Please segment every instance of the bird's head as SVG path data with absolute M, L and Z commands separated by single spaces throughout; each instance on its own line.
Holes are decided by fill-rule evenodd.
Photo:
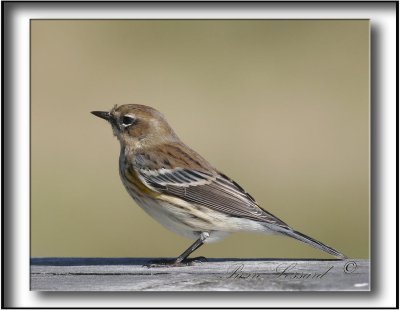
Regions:
M 92 111 L 91 113 L 98 117 L 106 120 L 111 124 L 114 134 L 119 140 L 122 146 L 142 147 L 142 146 L 155 144 L 166 141 L 172 141 L 178 139 L 174 132 L 160 112 L 153 108 L 148 106 L 133 104 L 128 104 L 126 105 L 116 106 L 110 111 Z

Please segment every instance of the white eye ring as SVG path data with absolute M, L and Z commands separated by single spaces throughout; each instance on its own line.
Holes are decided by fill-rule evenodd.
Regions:
M 135 117 L 131 115 L 124 115 L 122 119 L 121 124 L 123 127 L 127 127 L 130 126 L 136 122 L 136 117 Z

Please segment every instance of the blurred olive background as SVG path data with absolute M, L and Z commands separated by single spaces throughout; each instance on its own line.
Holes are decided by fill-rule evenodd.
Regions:
M 369 22 L 365 20 L 197 20 L 166 21 L 112 20 L 32 20 L 31 28 L 31 256 L 119 257 L 173 257 L 181 253 L 193 242 L 170 232 L 146 215 L 133 201 L 123 187 L 118 174 L 119 145 L 107 123 L 89 113 L 93 110 L 109 110 L 116 104 L 138 103 L 152 106 L 160 110 L 183 140 L 252 194 L 261 206 L 282 219 L 296 229 L 333 247 L 353 258 L 369 258 Z M 212 257 L 332 258 L 326 254 L 289 238 L 239 232 L 221 242 L 207 245 L 198 250 L 195 254 Z

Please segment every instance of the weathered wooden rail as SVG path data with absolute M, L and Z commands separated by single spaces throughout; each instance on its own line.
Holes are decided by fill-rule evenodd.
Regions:
M 210 259 L 206 262 L 196 263 L 191 266 L 175 267 L 145 267 L 154 259 L 142 258 L 31 258 L 31 290 L 44 291 L 355 291 L 370 291 L 370 260 L 351 259 L 342 261 L 338 260 L 247 259 Z

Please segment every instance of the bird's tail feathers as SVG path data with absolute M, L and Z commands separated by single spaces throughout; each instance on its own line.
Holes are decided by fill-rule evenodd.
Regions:
M 321 242 L 314 239 L 304 234 L 297 231 L 293 230 L 290 228 L 281 228 L 283 229 L 279 229 L 279 234 L 280 233 L 298 240 L 312 246 L 316 248 L 324 251 L 340 259 L 346 259 L 347 257 L 341 253 L 334 249 L 326 245 Z

